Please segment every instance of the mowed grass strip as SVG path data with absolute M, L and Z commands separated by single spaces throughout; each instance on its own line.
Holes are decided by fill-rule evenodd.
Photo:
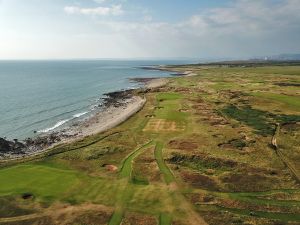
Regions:
M 13 166 L 9 168 L 1 169 L 0 172 L 0 178 L 1 182 L 0 189 L 0 196 L 11 195 L 16 195 L 24 193 L 30 193 L 38 197 L 47 199 L 52 198 L 58 198 L 76 183 L 80 180 L 80 174 L 75 171 L 66 169 L 58 168 L 53 165 L 22 164 L 24 165 Z
M 151 141 L 142 146 L 135 150 L 129 155 L 126 157 L 123 163 L 123 165 L 120 171 L 120 178 L 124 178 L 129 177 L 131 176 L 132 168 L 132 162 L 142 151 L 143 150 L 147 147 L 149 147 L 152 143 L 152 139 Z
M 122 221 L 123 217 L 124 211 L 120 209 L 117 209 L 113 214 L 109 222 L 109 225 L 120 225 Z
M 280 199 L 280 200 L 269 198 L 274 194 L 278 194 L 282 195 L 287 194 L 292 194 L 299 195 L 299 190 L 296 189 L 292 190 L 279 189 L 277 190 L 257 192 L 223 192 L 205 191 L 201 190 L 202 194 L 204 191 L 206 194 L 210 194 L 217 197 L 227 199 L 232 199 L 247 203 L 249 203 L 259 205 L 271 206 L 290 207 L 288 208 L 296 207 L 300 208 L 300 201 L 296 200 L 286 200 Z
M 171 225 L 172 223 L 172 216 L 169 214 L 165 213 L 161 213 L 159 219 L 159 225 Z
M 158 166 L 164 177 L 165 182 L 168 184 L 175 181 L 175 179 L 172 173 L 168 167 L 165 163 L 164 159 L 163 158 L 163 151 L 162 153 L 163 147 L 163 143 L 159 142 L 157 142 L 155 149 L 154 155 L 157 162 Z

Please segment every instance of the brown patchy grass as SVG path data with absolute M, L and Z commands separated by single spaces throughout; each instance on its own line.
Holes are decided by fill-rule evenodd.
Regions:
M 295 207 L 282 207 L 271 205 L 260 205 L 254 204 L 250 202 L 241 201 L 237 200 L 229 199 L 224 199 L 218 198 L 216 204 L 216 205 L 221 206 L 226 208 L 241 209 L 245 209 L 254 211 L 258 211 L 273 212 L 278 213 L 282 212 L 289 213 L 298 213 L 299 211 L 300 210 Z
M 161 178 L 161 174 L 154 157 L 154 146 L 152 146 L 144 151 L 144 153 L 143 153 L 137 157 L 133 164 L 133 170 L 132 172 L 134 179 L 140 180 L 145 182 L 146 180 L 146 183 L 150 182 L 150 183 L 154 182 L 158 182 L 162 181 Z
M 81 224 L 98 225 L 102 225 L 107 224 L 111 216 L 113 211 L 111 208 L 100 205 L 90 204 L 86 204 L 74 206 L 70 205 L 63 205 L 58 203 L 38 213 L 26 215 L 27 216 L 12 217 L 7 219 L 3 218 L 0 219 L 0 224 L 5 224 L 10 225 L 21 224 L 30 225 L 28 224 L 47 225 L 66 225 Z
M 168 121 L 164 119 L 155 119 L 151 118 L 143 130 L 144 131 L 164 132 L 171 131 L 182 131 L 184 130 L 184 126 L 180 125 L 173 121 Z
M 121 225 L 158 225 L 158 221 L 156 217 L 148 215 L 139 214 L 131 212 L 130 213 L 126 213 L 125 217 L 122 221 Z
M 185 195 L 189 200 L 190 201 L 195 205 L 200 204 L 211 204 L 215 203 L 215 197 L 211 195 L 203 193 L 190 193 Z
M 181 175 L 183 181 L 192 186 L 192 187 L 205 189 L 214 190 L 218 190 L 219 188 L 217 182 L 213 179 L 208 176 L 200 174 L 195 172 L 185 171 L 181 171 L 180 175 Z
M 198 144 L 194 140 L 190 140 L 188 139 L 186 140 L 173 140 L 169 141 L 168 146 L 169 148 L 174 149 L 189 151 L 190 150 L 194 150 L 198 148 Z
M 266 176 L 261 174 L 236 173 L 232 173 L 230 174 L 225 176 L 220 179 L 226 184 L 228 190 L 235 191 L 265 191 L 270 190 L 280 183 L 280 181 L 275 177 Z

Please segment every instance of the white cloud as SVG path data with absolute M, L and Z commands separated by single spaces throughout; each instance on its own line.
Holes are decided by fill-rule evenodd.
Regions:
M 147 22 L 151 22 L 153 19 L 153 17 L 149 15 L 145 15 L 144 17 L 144 21 Z
M 187 26 L 197 27 L 201 28 L 206 27 L 210 31 L 211 29 L 230 32 L 242 31 L 250 33 L 250 32 L 254 31 L 258 32 L 278 30 L 297 24 L 299 25 L 300 13 L 299 15 L 300 5 L 298 0 L 281 0 L 280 3 L 275 4 L 270 0 L 239 0 L 229 7 L 217 8 L 205 11 L 201 14 L 192 16 L 185 24 Z
M 123 14 L 122 6 L 120 5 L 114 5 L 110 7 L 105 7 L 87 8 L 83 8 L 76 6 L 66 6 L 64 9 L 64 11 L 68 14 L 77 14 L 95 16 L 104 16 L 113 15 L 115 16 Z
M 5 15 L 8 11 L 5 7 L 0 7 L 0 58 L 10 57 L 33 57 L 58 58 L 107 57 L 163 57 L 176 56 L 199 57 L 246 57 L 260 55 L 266 55 L 282 53 L 295 53 L 300 52 L 300 7 L 299 0 L 231 0 L 226 6 L 207 9 L 188 15 L 179 22 L 173 22 L 159 21 L 159 18 L 168 18 L 167 14 L 162 16 L 157 12 L 151 12 L 130 5 L 126 5 L 126 15 L 116 19 L 113 15 L 121 15 L 125 4 L 114 6 L 106 5 L 111 2 L 121 2 L 125 0 L 106 0 L 101 7 L 82 6 L 83 2 L 65 7 L 65 13 L 75 16 L 85 15 L 90 17 L 71 20 L 59 17 L 61 10 L 57 17 L 53 17 L 48 21 L 43 21 L 44 17 L 36 17 L 34 13 L 30 21 L 27 15 L 17 17 L 17 12 L 14 17 Z M 20 7 L 18 15 L 27 11 Z M 36 13 L 41 13 L 39 6 Z M 12 7 L 12 11 L 16 11 L 16 7 Z M 154 20 L 149 15 L 155 15 Z M 7 1 L 6 2 L 11 4 L 12 0 Z M 60 7 L 64 7 L 63 2 Z
M 141 21 L 137 22 L 126 22 L 104 21 L 99 22 L 102 28 L 116 34 L 121 34 L 125 36 L 149 54 L 163 56 L 173 55 L 196 56 L 234 56 L 238 57 L 243 56 L 266 54 L 275 54 L 285 52 L 289 52 L 300 51 L 299 37 L 300 35 L 300 5 L 298 0 L 282 0 L 274 4 L 273 0 L 239 0 L 226 7 L 210 9 L 194 15 L 179 23 L 172 23 L 154 22 L 145 18 Z
M 105 2 L 107 0 L 92 0 L 95 2 L 99 4 L 101 4 Z

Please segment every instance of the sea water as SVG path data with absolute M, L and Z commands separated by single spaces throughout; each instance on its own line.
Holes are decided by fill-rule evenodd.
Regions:
M 132 82 L 127 78 L 152 77 L 165 77 L 170 76 L 169 72 L 142 69 L 141 67 L 145 66 L 187 63 L 182 61 L 149 61 L 141 60 L 137 61 L 95 60 L 62 60 L 58 61 L 0 61 L 0 137 L 14 138 L 23 139 L 27 137 L 31 137 L 39 133 L 55 131 L 69 125 L 76 120 L 81 120 L 90 115 L 93 111 L 98 109 L 104 94 L 109 92 L 140 87 L 142 85 Z

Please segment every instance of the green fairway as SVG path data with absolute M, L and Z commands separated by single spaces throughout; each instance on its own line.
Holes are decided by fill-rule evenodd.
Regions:
M 178 102 L 182 97 L 182 95 L 174 93 L 162 93 L 157 95 L 157 100 L 159 103 L 159 107 L 155 112 L 156 117 L 162 119 L 170 120 L 175 122 L 182 123 L 186 121 L 186 113 L 180 112 L 179 113 L 180 106 Z
M 169 184 L 175 181 L 172 173 L 165 163 L 163 157 L 163 151 L 162 153 L 163 148 L 163 144 L 159 142 L 156 144 L 155 151 L 155 158 L 157 162 L 158 166 L 164 177 L 166 183 Z
M 26 164 L 24 165 L 20 165 L 5 169 L 2 169 L 0 175 L 1 184 L 0 187 L 0 195 L 12 195 L 26 193 L 31 193 L 36 196 L 42 198 L 57 198 L 78 182 L 80 181 L 79 173 L 71 170 L 58 168 L 54 166 L 34 164 Z
M 120 172 L 120 177 L 122 178 L 129 177 L 131 176 L 132 166 L 132 162 L 136 156 L 137 157 L 141 152 L 141 151 L 145 149 L 145 148 L 150 146 L 152 141 L 151 141 L 146 144 L 140 147 L 134 151 L 124 160 L 123 165 Z

